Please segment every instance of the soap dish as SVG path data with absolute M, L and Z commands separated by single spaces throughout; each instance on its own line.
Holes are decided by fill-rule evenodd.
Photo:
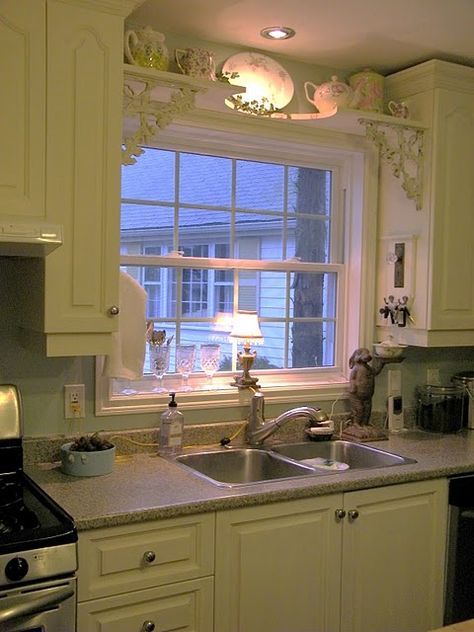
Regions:
M 327 420 L 329 421 L 322 422 L 316 426 L 307 428 L 305 428 L 305 432 L 308 437 L 312 440 L 326 440 L 331 438 L 334 432 L 334 422 L 331 420 Z

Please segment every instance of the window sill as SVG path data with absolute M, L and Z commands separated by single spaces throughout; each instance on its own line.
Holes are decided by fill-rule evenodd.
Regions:
M 102 361 L 99 357 L 96 362 L 96 416 L 161 412 L 168 401 L 168 392 L 176 392 L 179 398 L 179 407 L 185 410 L 214 409 L 234 407 L 238 409 L 242 406 L 247 406 L 253 393 L 250 389 L 241 390 L 231 386 L 235 373 L 229 373 L 214 379 L 215 383 L 211 388 L 201 379 L 190 377 L 189 384 L 193 390 L 187 391 L 182 390 L 180 377 L 167 376 L 163 391 L 158 393 L 151 390 L 156 383 L 156 378 L 146 376 L 127 393 L 127 384 L 123 383 L 124 391 L 112 393 L 112 380 L 102 376 Z M 279 381 L 277 372 L 259 376 L 259 384 L 268 404 L 314 403 L 320 401 L 331 402 L 344 396 L 348 386 L 347 376 L 337 372 L 330 374 L 326 371 L 320 378 L 303 373 L 294 377 L 291 383 Z

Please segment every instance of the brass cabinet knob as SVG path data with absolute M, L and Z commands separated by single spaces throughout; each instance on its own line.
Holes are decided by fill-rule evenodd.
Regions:
M 109 315 L 114 316 L 118 315 L 120 311 L 119 307 L 115 305 L 114 305 L 110 307 L 108 311 Z
M 346 515 L 346 511 L 343 509 L 337 509 L 335 512 L 336 521 L 338 521 L 338 522 L 344 519 Z
M 359 517 L 359 513 L 358 510 L 354 509 L 355 510 L 349 510 L 348 512 L 348 516 L 350 521 L 354 521 Z
M 150 564 L 155 561 L 156 557 L 154 551 L 146 551 L 143 556 L 143 559 L 146 564 Z
M 153 621 L 145 621 L 142 626 L 142 628 L 141 632 L 153 632 L 155 629 L 155 625 Z

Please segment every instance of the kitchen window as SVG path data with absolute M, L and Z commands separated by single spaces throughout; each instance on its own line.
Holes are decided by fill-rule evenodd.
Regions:
M 264 341 L 254 348 L 258 353 L 252 371 L 264 389 L 282 393 L 286 390 L 347 382 L 344 362 L 349 334 L 354 339 L 355 326 L 349 323 L 349 317 L 359 324 L 358 305 L 348 303 L 353 295 L 347 283 L 355 275 L 350 271 L 352 227 L 361 223 L 346 220 L 358 202 L 350 181 L 362 163 L 345 151 L 327 151 L 275 142 L 272 152 L 259 150 L 259 139 L 251 139 L 254 146 L 239 150 L 238 143 L 194 148 L 181 141 L 178 147 L 147 147 L 134 165 L 122 168 L 121 267 L 142 284 L 148 294 L 147 318 L 170 339 L 170 365 L 163 379 L 165 392 L 159 392 L 147 349 L 144 378 L 136 381 L 110 380 L 111 400 L 161 400 L 171 390 L 182 391 L 183 381 L 176 368 L 176 344 L 196 345 L 195 361 L 186 398 L 189 402 L 238 401 L 238 391 L 229 384 L 240 369 L 236 356 L 242 345 L 229 337 L 232 315 L 241 310 L 257 311 Z M 219 369 L 211 379 L 203 371 L 199 347 L 206 344 L 220 345 Z

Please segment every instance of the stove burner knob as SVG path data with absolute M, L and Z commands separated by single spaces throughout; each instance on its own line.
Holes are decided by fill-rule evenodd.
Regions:
M 5 574 L 8 579 L 14 581 L 18 581 L 24 578 L 28 572 L 29 568 L 27 561 L 21 557 L 17 557 L 12 559 L 6 564 L 5 569 Z

